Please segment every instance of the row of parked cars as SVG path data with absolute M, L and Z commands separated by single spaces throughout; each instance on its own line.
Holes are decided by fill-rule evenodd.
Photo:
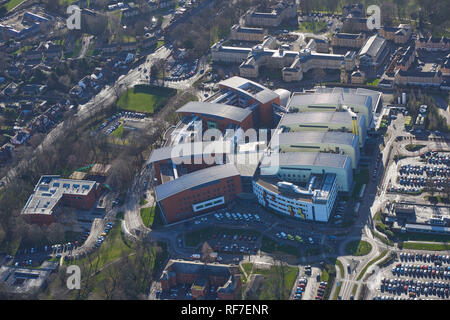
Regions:
M 444 298 L 444 297 L 449 298 L 449 292 L 450 284 L 443 282 L 424 282 L 416 280 L 400 279 L 389 279 L 383 278 L 381 284 L 380 289 L 381 293 L 387 291 L 391 293 L 400 295 L 403 294 L 407 294 L 411 297 L 419 296 L 422 294 L 426 296 L 431 295 L 435 295 Z
M 119 112 L 108 118 L 95 130 L 93 132 L 94 135 L 108 126 L 113 122 L 119 123 L 116 121 L 120 119 L 120 118 L 137 119 L 141 119 L 145 118 L 146 115 L 144 113 L 125 111 L 121 111 L 123 112 Z M 115 129 L 111 131 L 111 132 L 115 130 Z
M 287 234 L 284 232 L 280 232 L 275 235 L 277 238 L 287 240 L 294 241 L 294 240 L 300 243 L 302 243 L 304 242 L 303 238 L 299 235 L 295 235 Z M 308 241 L 310 244 L 314 244 L 314 242 L 313 238 L 309 237 L 308 240 Z
M 327 286 L 327 282 L 325 281 L 323 281 L 319 283 L 319 287 L 316 295 L 315 300 L 323 300 L 323 297 L 325 290 Z
M 299 279 L 297 285 L 294 297 L 295 300 L 299 300 L 302 299 L 303 291 L 304 293 L 307 283 L 307 278 L 305 277 L 303 277 Z
M 391 272 L 395 275 L 400 275 L 416 277 L 429 277 L 446 279 L 450 279 L 450 266 L 444 267 L 446 266 L 442 266 L 436 265 L 438 266 L 426 265 L 403 265 L 400 263 L 393 267 Z
M 231 246 L 225 245 L 225 246 L 218 243 L 214 246 L 214 250 L 220 252 L 231 253 L 238 254 L 236 253 L 247 254 L 256 254 L 257 250 L 258 250 L 257 246 L 251 247 L 239 245 L 235 243 L 230 245 Z
M 231 240 L 238 241 L 247 241 L 252 242 L 257 241 L 257 238 L 259 238 L 255 235 L 243 235 L 233 234 L 235 235 L 227 234 L 222 234 L 218 233 L 220 234 L 213 234 L 212 238 L 215 239 Z
M 450 165 L 450 156 L 447 154 L 440 154 L 436 151 L 433 151 L 429 152 L 425 152 L 427 153 L 421 155 L 421 158 L 425 158 L 427 163 L 430 164 L 439 164 Z
M 103 242 L 106 238 L 107 234 L 109 233 L 113 226 L 113 223 L 111 222 L 109 222 L 105 228 L 104 232 L 99 236 L 95 245 L 94 244 L 94 248 L 98 248 Z
M 400 171 L 399 169 L 400 174 L 411 175 L 423 175 L 425 172 L 427 176 L 442 176 L 446 177 L 449 173 L 447 166 L 433 166 L 423 165 L 425 166 L 417 165 L 412 166 L 409 164 L 401 166 Z
M 168 82 L 169 81 L 178 81 L 185 80 L 191 77 L 195 74 L 196 70 L 197 69 L 199 60 L 195 59 L 192 65 L 192 66 L 189 67 L 189 63 L 184 63 L 183 65 L 179 64 L 175 66 L 174 70 L 172 72 L 172 76 L 167 77 Z
M 342 217 L 344 213 L 346 202 L 347 201 L 339 201 L 336 208 L 336 213 L 334 216 L 335 219 L 334 224 L 341 224 L 342 222 Z
M 250 221 L 253 220 L 257 221 L 261 221 L 259 215 L 255 214 L 247 213 L 249 214 L 231 213 L 225 212 L 227 213 L 215 213 L 214 216 L 219 220 L 225 220 L 225 219 L 237 221 L 240 220 Z
M 440 261 L 445 262 L 450 264 L 450 256 L 448 255 L 434 254 L 429 254 L 411 253 L 407 253 L 401 252 L 399 255 L 401 261 L 420 261 L 429 262 Z

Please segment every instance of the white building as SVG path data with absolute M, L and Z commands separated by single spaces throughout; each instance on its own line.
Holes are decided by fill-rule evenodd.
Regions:
M 338 188 L 335 174 L 326 174 L 324 175 L 312 175 L 307 185 L 303 188 L 295 184 L 274 178 L 262 177 L 253 182 L 253 190 L 259 203 L 266 208 L 274 210 L 285 215 L 305 220 L 324 222 L 328 221 L 337 196 Z

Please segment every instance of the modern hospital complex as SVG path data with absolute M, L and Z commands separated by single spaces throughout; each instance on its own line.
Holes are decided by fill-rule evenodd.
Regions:
M 177 125 L 166 133 L 164 147 L 152 151 L 146 164 L 152 168 L 157 185 L 155 189 L 156 200 L 163 218 L 168 224 L 194 217 L 204 213 L 226 207 L 238 198 L 255 201 L 269 211 L 308 221 L 327 222 L 333 209 L 335 201 L 339 194 L 346 195 L 353 191 L 354 185 L 353 176 L 358 170 L 368 132 L 374 128 L 373 114 L 381 102 L 381 93 L 369 89 L 319 88 L 305 92 L 290 92 L 283 89 L 271 90 L 253 81 L 240 77 L 232 77 L 219 83 L 219 91 L 204 102 L 190 102 L 178 109 L 181 119 Z

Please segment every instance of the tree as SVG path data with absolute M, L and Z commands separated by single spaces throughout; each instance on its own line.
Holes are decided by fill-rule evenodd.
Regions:
M 271 271 L 267 277 L 266 282 L 264 286 L 264 289 L 261 295 L 261 299 L 283 300 L 287 300 L 289 298 L 289 294 L 286 286 L 285 279 L 286 267 L 286 263 L 280 259 L 276 259 L 271 267 Z
M 166 61 L 163 59 L 157 59 L 152 65 L 150 69 L 151 75 L 152 78 L 157 79 L 162 79 L 162 85 L 159 81 L 159 86 L 164 86 L 165 82 L 165 75 Z
M 393 3 L 385 1 L 386 2 L 383 2 L 380 9 L 381 11 L 381 24 L 384 26 L 392 26 L 394 18 L 396 6 Z
M 312 0 L 303 0 L 301 1 L 300 2 L 300 8 L 303 14 L 309 14 L 311 12 L 313 4 L 312 6 Z
M 214 259 L 212 255 L 213 251 L 214 252 L 210 245 L 205 241 L 202 246 L 202 251 L 201 249 L 202 255 L 202 259 L 206 265 L 208 262 L 212 262 Z

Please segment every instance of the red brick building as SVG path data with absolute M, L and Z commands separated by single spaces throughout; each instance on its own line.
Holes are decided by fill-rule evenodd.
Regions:
M 227 154 L 231 154 L 231 143 L 222 141 L 213 141 L 211 142 L 201 142 L 187 143 L 155 149 L 152 152 L 147 162 L 147 166 L 153 165 L 154 175 L 160 184 L 165 183 L 171 180 L 175 179 L 174 166 L 176 166 L 177 174 L 181 175 L 189 173 L 215 165 L 225 163 L 227 159 Z
M 180 261 L 170 260 L 162 274 L 160 280 L 161 286 L 163 291 L 167 291 L 175 286 L 184 284 L 190 286 L 190 291 L 192 295 L 193 299 L 213 299 L 216 297 L 221 300 L 234 300 L 241 299 L 241 281 L 239 271 L 237 267 L 218 264 L 205 264 L 200 262 Z M 213 293 L 209 292 L 212 285 L 215 289 Z
M 187 174 L 157 186 L 155 189 L 157 203 L 167 223 L 171 223 L 183 220 L 216 209 L 223 208 L 239 194 L 242 190 L 240 175 L 236 167 L 232 164 L 225 164 L 213 166 Z
M 82 210 L 88 210 L 93 207 L 97 199 L 101 194 L 102 190 L 99 184 L 94 181 L 80 180 L 63 179 L 58 176 L 42 176 L 36 186 L 33 193 L 29 198 L 26 204 L 22 210 L 21 215 L 30 223 L 49 224 L 55 221 L 55 213 L 60 206 L 63 205 Z
M 253 81 L 240 77 L 235 76 L 219 82 L 219 88 L 221 89 L 221 93 L 213 102 L 220 103 L 224 103 L 237 106 L 243 108 L 247 108 L 253 112 L 254 123 L 255 127 L 260 127 L 271 128 L 274 126 L 273 119 L 273 111 L 272 106 L 273 104 L 280 105 L 280 96 L 273 91 Z

